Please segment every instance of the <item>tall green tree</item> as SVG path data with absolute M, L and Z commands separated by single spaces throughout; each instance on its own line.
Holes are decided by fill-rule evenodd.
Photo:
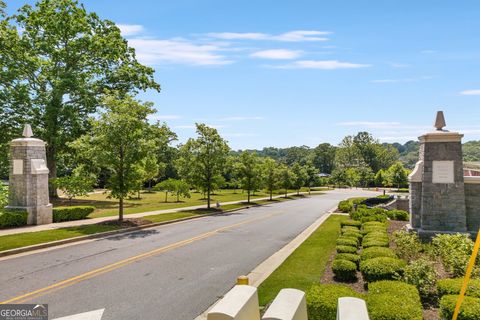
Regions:
M 237 165 L 237 170 L 241 183 L 242 189 L 247 191 L 247 203 L 250 203 L 251 193 L 259 188 L 261 184 L 262 180 L 260 160 L 256 154 L 245 151 L 240 155 Z
M 88 134 L 81 137 L 71 144 L 76 151 L 90 157 L 98 167 L 107 169 L 109 174 L 107 185 L 111 196 L 119 200 L 119 220 L 123 221 L 124 209 L 124 199 L 138 189 L 139 176 L 141 176 L 140 169 L 144 166 L 144 162 L 148 155 L 149 150 L 154 146 L 146 139 L 148 128 L 147 116 L 153 112 L 152 103 L 140 103 L 129 96 L 117 97 L 110 96 L 104 99 L 104 104 L 106 111 L 100 113 L 97 118 L 91 120 L 92 129 Z
M 292 167 L 292 171 L 294 175 L 293 184 L 294 189 L 297 190 L 297 195 L 301 194 L 300 193 L 300 189 L 305 186 L 307 178 L 307 172 L 304 166 L 303 166 L 299 163 L 295 163 Z
M 176 180 L 171 178 L 166 180 L 165 180 L 155 185 L 154 189 L 157 191 L 160 191 L 165 193 L 165 203 L 168 203 L 168 195 L 169 193 L 174 194 L 176 189 Z
M 119 28 L 111 21 L 101 19 L 97 14 L 87 12 L 83 5 L 74 0 L 41 0 L 33 6 L 27 5 L 20 8 L 16 14 L 2 19 L 0 39 L 0 106 L 0 118 L 3 124 L 9 125 L 9 132 L 20 128 L 22 123 L 29 122 L 33 125 L 36 135 L 46 141 L 47 161 L 51 178 L 57 177 L 57 162 L 61 153 L 69 153 L 68 144 L 89 130 L 88 116 L 97 112 L 103 98 L 108 92 L 113 91 L 123 95 L 128 94 L 134 95 L 140 90 L 153 89 L 158 91 L 160 87 L 153 79 L 154 70 L 139 63 L 136 58 L 134 49 L 129 47 L 127 41 L 121 36 Z M 56 196 L 56 189 L 51 187 L 52 196 Z
M 310 195 L 311 193 L 311 188 L 319 179 L 318 175 L 319 173 L 318 169 L 313 165 L 311 161 L 309 161 L 304 167 L 306 175 L 305 182 L 305 186 L 308 187 L 309 193 Z
M 224 168 L 229 150 L 227 142 L 221 137 L 216 129 L 203 124 L 196 124 L 198 137 L 196 139 L 190 138 L 180 149 L 177 165 L 180 176 L 192 185 L 199 187 L 207 195 L 207 207 L 211 208 L 211 194 L 213 190 L 218 187 L 218 183 L 223 180 L 222 173 L 224 172 Z
M 282 165 L 279 170 L 280 174 L 280 187 L 284 189 L 285 193 L 285 198 L 289 197 L 288 196 L 288 191 L 289 189 L 294 187 L 294 183 L 297 177 L 289 167 L 285 165 Z
M 281 174 L 279 166 L 275 160 L 271 158 L 266 158 L 263 163 L 262 167 L 264 183 L 266 188 L 269 193 L 270 201 L 274 200 L 273 199 L 273 191 L 279 187 L 280 181 L 280 174 Z
M 333 170 L 335 166 L 335 161 L 336 147 L 331 145 L 328 143 L 322 143 L 315 148 L 313 154 L 313 165 L 322 173 L 330 174 Z
M 390 186 L 395 186 L 398 188 L 408 183 L 408 173 L 401 162 L 397 162 L 394 164 L 388 169 L 387 174 L 387 180 Z

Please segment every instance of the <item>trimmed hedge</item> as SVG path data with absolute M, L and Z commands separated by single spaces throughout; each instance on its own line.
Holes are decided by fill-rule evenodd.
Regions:
M 392 220 L 404 221 L 408 221 L 409 219 L 409 214 L 407 211 L 401 210 L 391 210 L 386 212 L 387 216 Z
M 354 227 L 358 229 L 360 228 L 362 224 L 361 223 L 360 221 L 352 220 L 346 220 L 341 222 L 341 227 L 350 226 L 350 227 Z
M 363 250 L 362 251 L 360 257 L 362 261 L 365 260 L 381 257 L 397 258 L 397 257 L 394 251 L 388 248 L 382 247 L 371 247 Z
M 369 208 L 359 207 L 356 211 L 352 211 L 350 214 L 351 219 L 363 222 L 369 222 L 373 221 L 384 222 L 387 220 L 386 210 L 385 209 L 377 208 Z
M 457 320 L 480 320 L 480 298 L 466 296 L 462 304 Z M 440 312 L 442 319 L 452 319 L 458 297 L 457 295 L 446 295 L 441 298 L 440 303 Z
M 383 280 L 393 280 L 395 277 L 403 274 L 403 270 L 406 266 L 406 262 L 400 259 L 391 258 L 387 257 L 377 257 L 360 262 L 360 270 L 366 282 L 371 282 Z
M 53 208 L 53 222 L 57 222 L 77 220 L 86 219 L 89 214 L 93 212 L 95 208 L 91 206 L 73 206 L 71 207 L 61 207 Z
M 342 200 L 344 201 L 340 201 L 338 205 L 338 210 L 344 213 L 348 213 L 352 211 L 353 209 L 353 203 L 349 200 Z
M 364 299 L 363 295 L 345 285 L 325 284 L 315 284 L 307 291 L 306 296 L 308 312 L 308 320 L 336 320 L 338 299 L 342 297 L 354 297 Z
M 415 286 L 398 281 L 381 281 L 369 284 L 369 293 L 367 297 L 367 303 L 369 314 L 371 320 L 423 320 L 422 309 L 422 305 L 418 291 Z
M 0 228 L 16 227 L 23 226 L 27 224 L 28 212 L 21 210 L 9 209 L 5 209 L 1 211 L 0 212 Z
M 357 266 L 354 262 L 346 260 L 339 259 L 335 259 L 333 262 L 332 266 L 332 270 L 335 275 L 335 278 L 340 281 L 344 281 L 348 282 L 355 281 L 357 278 L 356 274 L 357 270 Z
M 437 290 L 439 297 L 446 295 L 456 295 L 460 294 L 461 288 L 463 284 L 463 278 L 456 278 L 454 279 L 442 279 L 437 282 Z M 466 295 L 473 297 L 480 298 L 480 279 L 471 279 L 468 285 Z
M 358 239 L 360 241 L 363 237 L 363 235 L 359 233 L 347 231 L 342 234 L 343 237 L 352 237 Z
M 349 253 L 356 254 L 357 252 L 357 248 L 354 246 L 337 245 L 336 248 L 337 253 Z
M 359 266 L 361 258 L 358 254 L 342 253 L 340 253 L 336 255 L 334 259 L 337 260 L 345 260 L 353 262 L 357 265 L 357 269 Z
M 363 248 L 378 247 L 389 247 L 389 241 L 384 239 L 370 239 L 372 240 L 364 241 L 362 243 Z
M 360 235 L 360 231 L 357 227 L 351 226 L 344 226 L 344 228 L 343 226 L 341 230 L 343 234 L 343 232 L 350 232 L 359 233 Z
M 336 244 L 339 246 L 350 246 L 358 248 L 359 242 L 358 244 L 358 240 L 351 238 L 345 237 L 341 237 L 337 239 Z

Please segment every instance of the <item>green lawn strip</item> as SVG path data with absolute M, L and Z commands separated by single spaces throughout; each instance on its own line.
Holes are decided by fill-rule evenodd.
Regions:
M 206 201 L 201 193 L 193 192 L 191 198 L 187 199 L 183 199 L 179 202 L 176 202 L 176 198 L 170 194 L 168 197 L 168 202 L 165 204 L 165 194 L 162 192 L 141 192 L 141 199 L 133 198 L 125 200 L 125 215 L 153 211 L 180 208 L 201 205 L 205 205 Z M 112 216 L 118 215 L 118 200 L 109 198 L 107 194 L 101 193 L 97 193 L 86 196 L 77 198 L 70 201 L 64 199 L 56 200 L 53 206 L 66 206 L 70 205 L 75 206 L 95 206 L 95 211 L 88 216 L 92 218 Z M 219 190 L 216 194 L 212 195 L 212 203 L 214 206 L 217 200 L 221 203 L 235 201 L 244 201 L 247 197 L 246 193 L 239 190 Z M 252 200 L 268 197 L 268 193 L 261 191 L 252 196 Z M 282 195 L 284 191 L 278 191 L 274 192 L 274 196 Z M 317 191 L 326 190 L 325 188 L 316 188 L 311 190 Z M 301 191 L 306 192 L 307 188 L 302 188 Z M 289 190 L 290 193 L 295 192 L 294 190 Z
M 305 291 L 309 289 L 312 285 L 320 280 L 325 270 L 329 258 L 336 245 L 336 241 L 340 230 L 340 221 L 348 219 L 348 217 L 339 215 L 332 215 L 302 244 L 262 283 L 258 289 L 260 305 L 264 306 L 273 300 L 280 290 L 284 288 L 293 288 Z
M 0 251 L 18 248 L 38 244 L 71 238 L 109 231 L 120 229 L 120 226 L 95 224 L 93 225 L 87 225 L 75 227 L 71 227 L 52 230 L 48 230 L 35 232 L 29 232 L 18 234 L 0 236 Z
M 121 229 L 121 226 L 98 224 L 94 224 L 75 227 L 71 227 L 34 232 L 29 232 L 10 235 L 0 236 L 0 251 L 2 251 L 54 241 L 94 234 L 109 231 Z M 246 202 L 222 206 L 220 210 L 216 209 L 206 209 L 188 210 L 176 212 L 161 214 L 146 216 L 142 218 L 153 223 L 164 222 L 196 216 L 211 213 L 244 208 L 254 205 L 261 205 L 294 199 L 292 198 L 279 198 L 272 201 L 265 200 L 254 202 L 247 204 Z

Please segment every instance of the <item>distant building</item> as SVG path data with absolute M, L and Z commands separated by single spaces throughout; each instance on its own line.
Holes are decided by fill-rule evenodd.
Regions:
M 480 176 L 480 162 L 465 162 L 464 165 L 464 176 Z

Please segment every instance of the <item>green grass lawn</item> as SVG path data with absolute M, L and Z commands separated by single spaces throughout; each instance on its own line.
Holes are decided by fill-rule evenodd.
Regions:
M 120 226 L 110 225 L 103 225 L 93 224 L 95 225 L 90 225 L 57 229 L 35 232 L 30 232 L 10 235 L 0 236 L 0 251 L 23 247 L 43 243 L 66 239 L 76 237 L 120 229 Z
M 196 192 L 192 192 L 191 198 L 183 199 L 179 202 L 176 202 L 176 197 L 169 195 L 167 204 L 165 201 L 165 193 L 161 192 L 141 192 L 141 199 L 133 198 L 125 200 L 125 215 L 131 214 L 159 210 L 178 208 L 201 205 L 206 205 L 207 201 L 203 198 L 203 194 Z M 54 201 L 54 206 L 71 205 L 88 205 L 93 206 L 97 209 L 88 217 L 93 218 L 99 217 L 114 216 L 118 214 L 118 200 L 109 198 L 107 194 L 101 193 L 97 193 L 82 197 L 78 197 L 71 202 L 65 199 L 62 199 Z M 240 190 L 219 190 L 212 197 L 212 206 L 215 206 L 216 201 L 222 203 L 226 202 L 246 200 L 248 195 Z M 264 192 L 257 192 L 252 196 L 252 200 L 260 198 L 268 197 L 268 194 Z M 279 191 L 274 194 L 277 195 L 282 194 L 282 191 Z M 304 187 L 302 191 L 308 191 Z M 292 189 L 288 192 L 294 192 Z
M 258 289 L 260 305 L 264 306 L 273 300 L 281 289 L 286 288 L 295 288 L 304 291 L 308 290 L 312 285 L 320 280 L 325 270 L 329 258 L 336 245 L 336 240 L 340 231 L 340 222 L 349 218 L 346 216 L 336 215 L 332 215 L 301 245 L 285 260 L 283 264 L 262 283 Z

